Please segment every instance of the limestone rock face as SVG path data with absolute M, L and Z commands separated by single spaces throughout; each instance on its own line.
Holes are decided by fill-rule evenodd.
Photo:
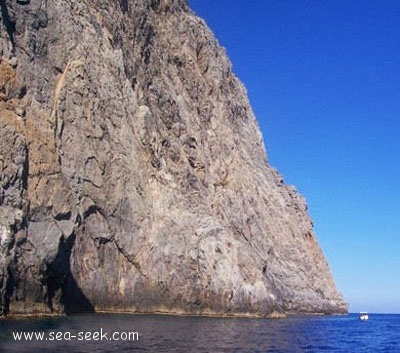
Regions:
M 347 312 L 347 305 L 336 289 L 326 261 L 318 245 L 304 199 L 292 187 L 285 185 L 277 172 L 268 165 L 262 137 L 242 85 L 234 75 L 227 56 L 203 21 L 190 11 L 185 0 L 35 0 L 25 1 L 5 0 L 1 2 L 0 71 L 0 308 L 3 315 L 58 313 L 82 311 L 117 311 L 236 315 L 264 315 L 289 312 L 326 313 Z

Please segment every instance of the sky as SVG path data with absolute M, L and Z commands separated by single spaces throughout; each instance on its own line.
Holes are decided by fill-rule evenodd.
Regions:
M 263 134 L 270 164 L 282 174 L 286 183 L 294 185 L 306 198 L 319 242 L 326 256 L 338 287 L 350 305 L 349 312 L 400 313 L 400 68 L 400 1 L 396 0 L 200 0 L 188 0 L 196 14 L 205 19 L 221 45 L 225 47 L 233 65 L 233 71 L 246 86 L 251 104 Z

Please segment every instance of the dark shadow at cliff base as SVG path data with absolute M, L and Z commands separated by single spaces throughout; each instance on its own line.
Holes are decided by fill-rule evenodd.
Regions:
M 64 305 L 66 315 L 67 314 L 78 313 L 94 313 L 94 307 L 88 299 L 84 294 L 78 285 L 75 280 L 71 275 L 67 282 L 63 291 L 64 294 L 60 303 Z
M 58 300 L 62 307 L 63 306 L 65 314 L 78 313 L 94 313 L 94 307 L 82 291 L 72 274 L 70 265 L 71 251 L 77 235 L 73 234 L 66 241 L 60 241 L 58 252 L 56 257 L 52 264 L 48 266 L 48 274 L 46 282 L 47 286 L 47 304 L 52 311 L 54 311 L 54 306 Z M 61 291 L 61 298 L 57 295 Z

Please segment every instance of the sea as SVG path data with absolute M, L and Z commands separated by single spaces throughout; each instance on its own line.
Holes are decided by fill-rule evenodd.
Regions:
M 355 353 L 400 352 L 400 315 L 370 314 L 368 321 L 361 321 L 356 313 L 343 316 L 293 316 L 282 319 L 220 318 L 206 317 L 185 317 L 161 315 L 95 314 L 87 314 L 29 320 L 12 320 L 0 321 L 0 352 L 74 353 L 136 352 L 219 353 L 249 352 L 260 353 L 332 352 Z

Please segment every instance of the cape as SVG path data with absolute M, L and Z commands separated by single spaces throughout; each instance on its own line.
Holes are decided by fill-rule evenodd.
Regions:
M 227 55 L 203 20 L 193 14 L 185 0 L 1 0 L 0 69 L 0 315 L 36 315 L 81 312 L 134 312 L 206 315 L 283 315 L 289 313 L 346 313 L 348 306 L 336 288 L 326 260 L 318 244 L 304 198 L 291 186 L 286 185 L 277 171 L 269 166 L 261 133 L 249 103 L 245 88 L 233 73 Z

